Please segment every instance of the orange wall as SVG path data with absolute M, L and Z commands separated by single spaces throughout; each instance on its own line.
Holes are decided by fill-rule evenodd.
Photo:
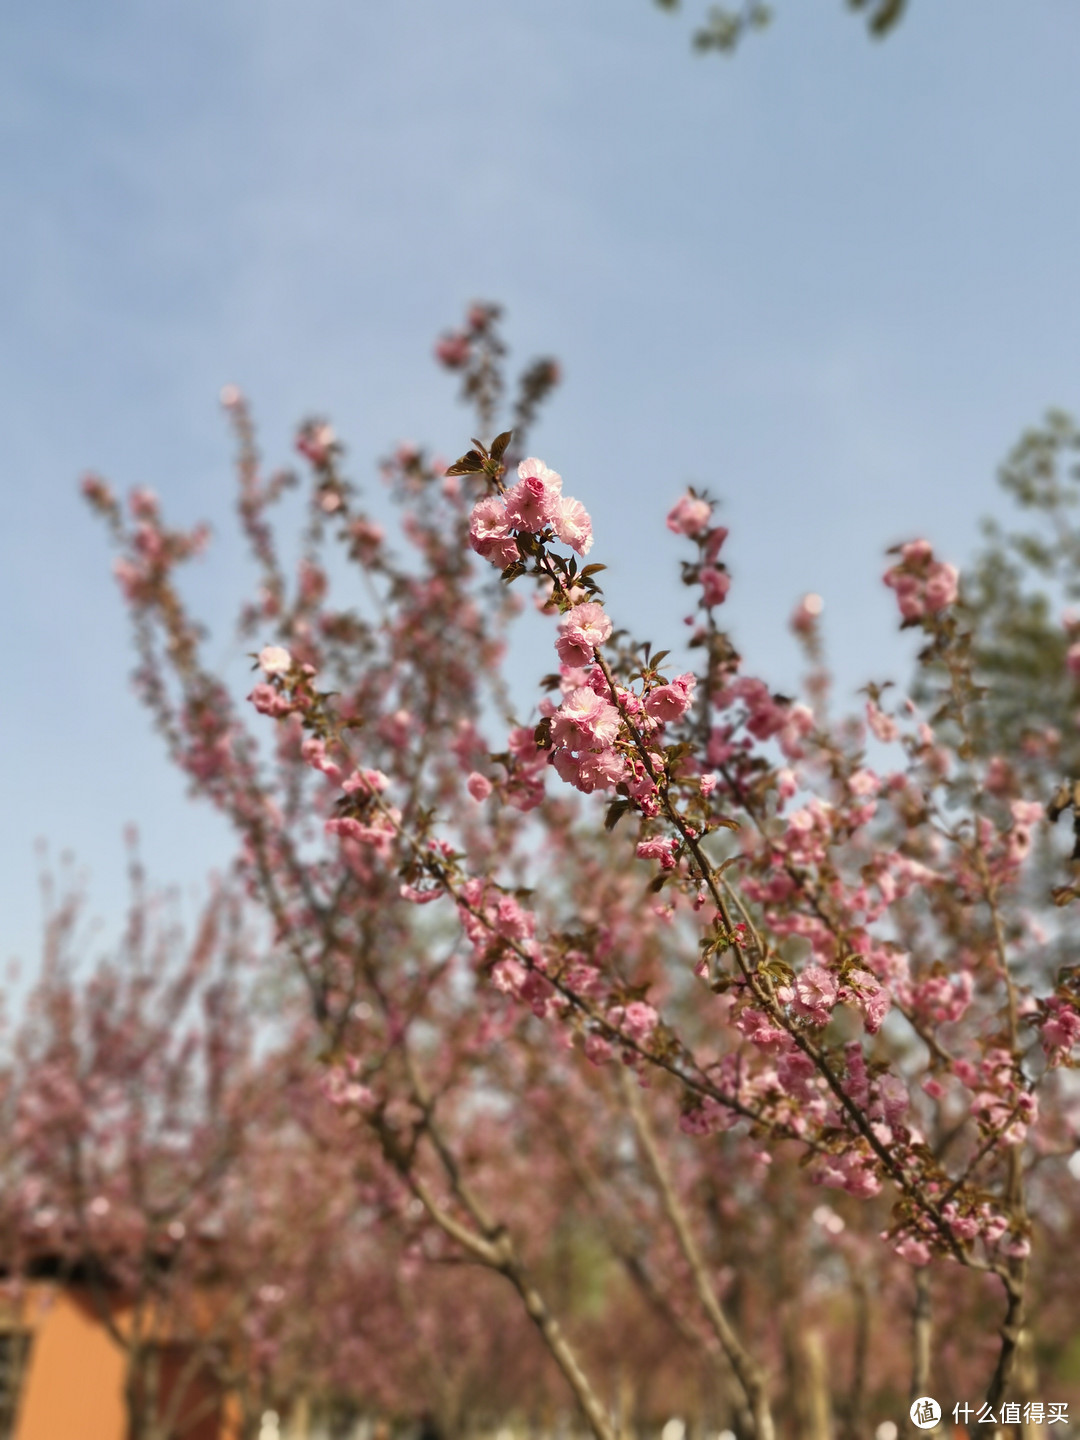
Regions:
M 123 1353 L 111 1340 L 90 1306 L 69 1290 L 43 1287 L 28 1299 L 26 1315 L 33 1337 L 17 1415 L 14 1440 L 126 1440 L 126 1419 L 123 1392 L 125 1366 Z

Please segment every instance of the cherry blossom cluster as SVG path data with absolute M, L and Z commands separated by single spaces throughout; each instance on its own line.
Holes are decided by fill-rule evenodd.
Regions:
M 934 560 L 933 547 L 923 538 L 903 544 L 899 551 L 899 561 L 887 570 L 884 577 L 885 583 L 895 592 L 899 609 L 905 622 L 915 623 L 928 617 L 937 615 L 955 602 L 958 596 L 958 573 L 955 567 L 946 562 Z
M 490 495 L 477 502 L 470 518 L 469 535 L 472 548 L 503 570 L 521 559 L 516 535 L 541 536 L 548 532 L 582 555 L 588 554 L 593 542 L 591 519 L 580 501 L 562 494 L 562 477 L 532 456 L 519 463 L 517 483 L 500 495 Z

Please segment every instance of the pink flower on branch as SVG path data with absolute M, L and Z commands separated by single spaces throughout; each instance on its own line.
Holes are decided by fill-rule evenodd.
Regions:
M 679 499 L 668 514 L 666 522 L 668 529 L 675 533 L 693 537 L 699 535 L 708 525 L 712 511 L 712 505 L 708 501 L 687 493 Z
M 703 605 L 709 609 L 716 607 L 725 601 L 731 586 L 731 578 L 726 572 L 711 566 L 707 566 L 701 570 L 700 581 L 703 592 Z
M 671 682 L 653 689 L 648 695 L 645 701 L 645 710 L 648 715 L 662 724 L 678 720 L 691 706 L 696 684 L 696 676 L 690 672 L 677 677 Z
M 621 717 L 615 706 L 600 697 L 591 687 L 584 686 L 573 689 L 551 719 L 551 733 L 553 741 L 572 750 L 589 749 L 605 749 L 615 741 L 620 731 Z
M 562 496 L 559 500 L 551 520 L 556 536 L 582 556 L 587 555 L 593 546 L 592 522 L 583 504 L 575 498 Z
M 817 965 L 813 965 L 806 968 L 796 979 L 793 1009 L 800 1017 L 818 1026 L 827 1024 L 833 1007 L 837 1000 L 839 989 L 837 979 L 832 973 Z
M 593 662 L 595 650 L 605 643 L 612 633 L 612 622 L 601 605 L 593 600 L 575 606 L 561 617 L 558 627 L 559 635 L 555 646 L 561 662 L 569 666 L 587 666 Z
M 564 748 L 558 748 L 553 754 L 552 765 L 561 778 L 574 786 L 583 793 L 589 794 L 596 790 L 610 790 L 627 778 L 628 771 L 627 762 L 619 753 L 610 748 L 597 751 L 588 750 L 576 754 Z
M 493 787 L 490 780 L 481 773 L 474 771 L 467 778 L 466 787 L 471 797 L 478 802 L 484 801 L 491 795 Z
M 643 1001 L 634 1001 L 624 1006 L 614 1006 L 608 1013 L 606 1017 L 608 1024 L 625 1035 L 637 1044 L 646 1044 L 659 1022 L 659 1016 L 654 1007 Z
M 673 838 L 665 836 L 656 836 L 639 841 L 636 847 L 637 858 L 659 860 L 662 870 L 673 870 L 676 864 L 675 855 L 676 842 Z
M 915 623 L 936 615 L 956 602 L 958 595 L 958 571 L 950 564 L 934 560 L 932 547 L 926 540 L 917 540 L 904 545 L 900 551 L 900 561 L 888 569 L 884 576 L 884 583 L 894 590 L 903 620 L 907 623 Z
M 519 482 L 505 493 L 506 518 L 512 527 L 528 533 L 536 533 L 555 520 L 559 511 L 563 478 L 534 456 L 518 464 Z
M 502 569 L 519 559 L 518 547 L 513 537 L 503 501 L 498 496 L 488 496 L 477 502 L 472 511 L 469 529 L 469 543 L 475 551 Z
M 272 677 L 284 675 L 288 673 L 293 664 L 292 657 L 289 651 L 281 646 L 270 645 L 263 648 L 258 655 L 258 662 L 264 673 Z

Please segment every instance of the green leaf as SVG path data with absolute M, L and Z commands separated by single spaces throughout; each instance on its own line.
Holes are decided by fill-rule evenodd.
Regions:
M 450 467 L 445 473 L 450 476 L 479 473 L 483 470 L 483 457 L 475 450 L 470 450 Z
M 491 444 L 490 453 L 492 457 L 497 460 L 501 460 L 512 438 L 513 433 L 512 429 L 499 434 Z
M 616 800 L 610 804 L 605 817 L 604 825 L 605 831 L 611 832 L 619 821 L 633 806 L 629 800 Z

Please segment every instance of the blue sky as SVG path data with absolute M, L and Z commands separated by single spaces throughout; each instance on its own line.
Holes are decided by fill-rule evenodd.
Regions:
M 910 17 L 885 45 L 871 44 L 838 0 L 777 0 L 777 23 L 731 59 L 689 53 L 690 12 L 670 18 L 646 0 L 102 0 L 38 0 L 0 14 L 0 267 L 5 323 L 0 339 L 0 548 L 7 690 L 0 768 L 0 896 L 5 956 L 36 960 L 40 931 L 34 838 L 73 852 L 89 871 L 92 909 L 114 924 L 123 901 L 123 825 L 137 823 L 153 874 L 191 889 L 227 851 L 216 818 L 187 799 L 130 691 L 127 633 L 102 537 L 75 495 L 79 474 L 94 467 L 121 488 L 150 483 L 177 520 L 210 519 L 219 538 L 192 585 L 222 653 L 241 576 L 230 531 L 231 455 L 216 396 L 232 380 L 252 397 L 269 461 L 286 461 L 292 424 L 313 410 L 333 416 L 359 479 L 402 436 L 457 452 L 469 427 L 429 357 L 433 336 L 478 295 L 503 301 L 518 358 L 557 353 L 567 376 L 534 445 L 593 513 L 612 612 L 662 645 L 681 633 L 676 541 L 662 530 L 663 513 L 688 480 L 723 494 L 734 578 L 729 617 L 752 669 L 788 686 L 799 670 L 783 622 L 801 592 L 820 590 L 843 688 L 907 669 L 880 577 L 883 546 L 925 532 L 953 559 L 972 552 L 980 514 L 998 506 L 993 471 L 1018 432 L 1051 404 L 1080 404 L 1077 172 L 1079 12 L 1072 0 L 912 0 Z M 547 651 L 516 661 L 518 685 L 550 667 Z

